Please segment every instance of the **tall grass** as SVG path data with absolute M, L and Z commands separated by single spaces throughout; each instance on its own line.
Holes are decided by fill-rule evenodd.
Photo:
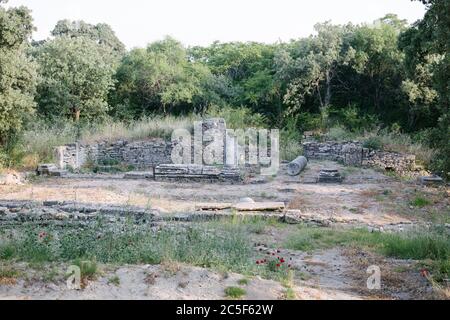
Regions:
M 366 229 L 349 229 L 315 228 L 299 227 L 297 231 L 291 234 L 286 241 L 286 247 L 298 250 L 312 250 L 320 248 L 327 248 L 339 245 L 345 245 L 352 244 L 361 246 L 361 245 L 375 248 L 387 256 L 404 259 L 414 259 L 419 260 L 423 259 L 444 260 L 450 259 L 450 234 L 444 231 L 424 230 L 417 230 L 413 232 L 397 233 L 392 233 L 370 232 Z
M 213 225 L 194 225 L 190 227 L 173 226 L 157 232 L 151 230 L 146 226 L 139 226 L 128 224 L 123 225 L 119 231 L 102 223 L 95 223 L 83 228 L 67 228 L 58 230 L 53 228 L 27 227 L 21 232 L 13 232 L 16 236 L 11 239 L 11 235 L 3 235 L 8 238 L 0 248 L 0 259 L 12 259 L 34 263 L 53 262 L 69 262 L 85 260 L 116 264 L 139 264 L 143 263 L 156 264 L 166 261 L 172 261 L 186 263 L 197 266 L 229 270 L 237 272 L 244 272 L 251 267 L 252 244 L 246 235 L 245 229 L 239 227 L 222 229 Z
M 324 248 L 330 248 L 341 245 L 346 246 L 350 245 L 360 247 L 365 247 L 373 249 L 386 256 L 401 259 L 410 259 L 424 261 L 432 261 L 427 263 L 431 268 L 433 272 L 433 276 L 436 281 L 442 281 L 450 276 L 450 236 L 449 232 L 441 228 L 428 230 L 418 230 L 402 233 L 390 233 L 370 232 L 366 229 L 355 229 L 309 228 L 300 225 L 297 231 L 290 234 L 285 242 L 285 247 L 296 250 L 309 251 Z
M 120 121 L 108 120 L 100 124 L 83 128 L 80 139 L 83 143 L 91 143 L 104 140 L 111 141 L 122 139 L 131 140 L 138 140 L 150 138 L 170 138 L 174 130 L 179 129 L 185 129 L 192 131 L 194 122 L 200 119 L 200 117 L 195 115 L 180 117 L 170 116 L 157 116 L 147 117 L 128 123 Z
M 146 117 L 130 123 L 108 119 L 100 123 L 86 123 L 78 125 L 71 121 L 64 120 L 46 121 L 37 119 L 35 122 L 31 123 L 21 135 L 14 147 L 9 153 L 7 157 L 9 161 L 7 165 L 22 168 L 34 169 L 38 163 L 47 162 L 51 162 L 53 159 L 55 147 L 78 141 L 85 143 L 93 143 L 97 141 L 113 141 L 122 139 L 130 141 L 151 138 L 169 138 L 175 129 L 183 129 L 192 130 L 193 124 L 195 120 L 200 120 L 199 116 L 194 115 L 185 117 L 165 116 L 158 116 Z

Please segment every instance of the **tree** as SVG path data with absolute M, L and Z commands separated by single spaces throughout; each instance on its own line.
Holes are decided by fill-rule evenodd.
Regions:
M 59 20 L 51 33 L 55 37 L 68 37 L 73 38 L 82 37 L 86 37 L 94 41 L 98 44 L 110 49 L 113 54 L 118 58 L 121 58 L 125 53 L 125 46 L 117 37 L 112 29 L 108 24 L 100 23 L 96 25 L 92 25 L 82 21 Z
M 114 68 L 113 64 L 104 58 L 104 49 L 92 40 L 84 37 L 71 38 L 66 36 L 62 36 L 48 42 L 36 49 L 35 55 L 39 65 L 40 82 L 38 86 L 38 94 L 37 98 L 40 113 L 48 117 L 60 116 L 71 117 L 77 122 L 80 118 L 90 120 L 106 115 L 108 108 L 107 97 L 114 84 L 113 80 Z
M 422 0 L 428 9 L 423 19 L 417 22 L 409 33 L 405 35 L 403 45 L 406 50 L 407 60 L 411 69 L 420 67 L 429 57 L 433 57 L 438 58 L 432 63 L 431 82 L 432 88 L 437 94 L 437 101 L 436 106 L 439 117 L 431 144 L 439 149 L 439 155 L 434 162 L 435 169 L 439 171 L 448 178 L 450 178 L 450 76 L 450 14 L 450 1 L 446 0 Z M 414 78 L 411 81 L 416 84 L 420 79 Z
M 306 100 L 307 96 L 314 95 L 317 97 L 321 113 L 324 117 L 330 105 L 331 105 L 333 82 L 338 75 L 338 67 L 349 63 L 354 53 L 353 49 L 349 44 L 347 39 L 353 28 L 351 25 L 342 26 L 336 25 L 332 25 L 328 22 L 321 24 L 317 24 L 315 28 L 317 35 L 306 39 L 302 39 L 293 44 L 287 49 L 291 52 L 282 51 L 278 53 L 276 61 L 278 72 L 278 77 L 289 81 L 287 91 L 284 97 L 284 101 L 289 107 L 288 114 L 299 111 Z
M 21 128 L 27 115 L 33 114 L 35 104 L 33 100 L 36 83 L 36 66 L 26 54 L 26 52 L 31 34 L 33 29 L 30 11 L 24 7 L 6 9 L 0 6 L 0 144 L 6 144 L 13 134 L 18 132 Z
M 191 60 L 201 63 L 208 67 L 216 78 L 221 80 L 223 84 L 227 84 L 227 94 L 220 93 L 223 105 L 229 104 L 237 106 L 244 105 L 250 107 L 254 112 L 263 113 L 275 120 L 279 118 L 282 101 L 280 83 L 276 81 L 273 60 L 277 45 L 269 45 L 253 42 L 244 43 L 238 42 L 224 43 L 216 42 L 207 48 L 199 47 L 190 48 L 189 52 Z
M 189 60 L 186 49 L 177 41 L 168 37 L 163 40 L 152 43 L 145 49 L 134 49 L 125 56 L 117 72 L 117 80 L 116 91 L 112 98 L 115 108 L 114 112 L 119 115 L 136 117 L 155 112 L 165 113 L 170 112 L 177 112 L 200 111 L 208 104 L 207 85 L 213 77 L 209 70 L 201 63 Z

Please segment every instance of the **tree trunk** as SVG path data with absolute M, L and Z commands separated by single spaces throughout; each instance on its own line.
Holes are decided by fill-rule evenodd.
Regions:
M 78 123 L 80 118 L 80 111 L 77 107 L 73 107 L 71 111 L 72 113 L 72 115 L 74 122 Z
M 327 108 L 330 105 L 331 101 L 332 94 L 331 89 L 331 72 L 330 71 L 326 72 L 326 91 L 324 104 L 326 105 L 323 107 Z

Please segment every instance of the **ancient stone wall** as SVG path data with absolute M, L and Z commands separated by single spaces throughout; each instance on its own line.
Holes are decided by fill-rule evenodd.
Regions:
M 317 142 L 307 142 L 303 144 L 305 156 L 310 159 L 330 160 L 340 162 L 347 165 L 356 166 L 370 166 L 379 167 L 383 169 L 396 172 L 400 174 L 409 174 L 415 171 L 415 156 L 412 155 L 381 151 L 364 148 L 361 142 L 352 141 L 350 142 L 344 142 L 340 143 L 336 142 L 325 142 L 321 143 Z
M 129 142 L 124 140 L 112 142 L 102 141 L 95 144 L 86 144 L 76 143 L 57 148 L 58 157 L 58 165 L 61 167 L 79 168 L 90 162 L 98 164 L 124 164 L 132 166 L 138 169 L 145 169 L 159 164 L 168 163 L 172 163 L 171 156 L 173 145 L 172 141 L 167 141 L 163 139 L 149 139 L 151 140 Z
M 161 139 L 149 139 L 142 141 L 101 141 L 91 144 L 75 143 L 55 148 L 55 157 L 57 166 L 61 169 L 69 168 L 78 169 L 90 163 L 102 166 L 109 166 L 121 164 L 133 167 L 137 170 L 146 170 L 162 164 L 170 164 L 174 162 L 188 164 L 202 164 L 208 166 L 213 165 L 244 168 L 246 172 L 259 171 L 262 166 L 270 166 L 270 158 L 261 154 L 271 154 L 271 146 L 260 152 L 258 143 L 252 145 L 251 151 L 249 141 L 244 141 L 245 145 L 240 145 L 238 137 L 234 133 L 227 131 L 225 120 L 220 118 L 204 119 L 194 125 L 202 127 L 196 127 L 190 142 L 182 135 L 174 141 Z M 185 151 L 190 148 L 191 154 L 190 160 L 186 153 L 179 159 L 172 159 L 172 153 L 177 157 L 181 151 Z M 257 153 L 250 162 L 249 155 L 250 151 Z

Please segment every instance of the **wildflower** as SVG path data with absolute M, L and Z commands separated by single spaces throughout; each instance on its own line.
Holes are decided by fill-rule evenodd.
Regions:
M 280 267 L 281 267 L 281 264 L 278 264 L 275 266 Z
M 425 278 L 427 278 L 429 275 L 429 273 L 427 269 L 422 269 L 420 272 L 421 276 Z
M 280 258 L 280 262 L 283 263 L 286 261 L 282 258 L 281 260 Z

